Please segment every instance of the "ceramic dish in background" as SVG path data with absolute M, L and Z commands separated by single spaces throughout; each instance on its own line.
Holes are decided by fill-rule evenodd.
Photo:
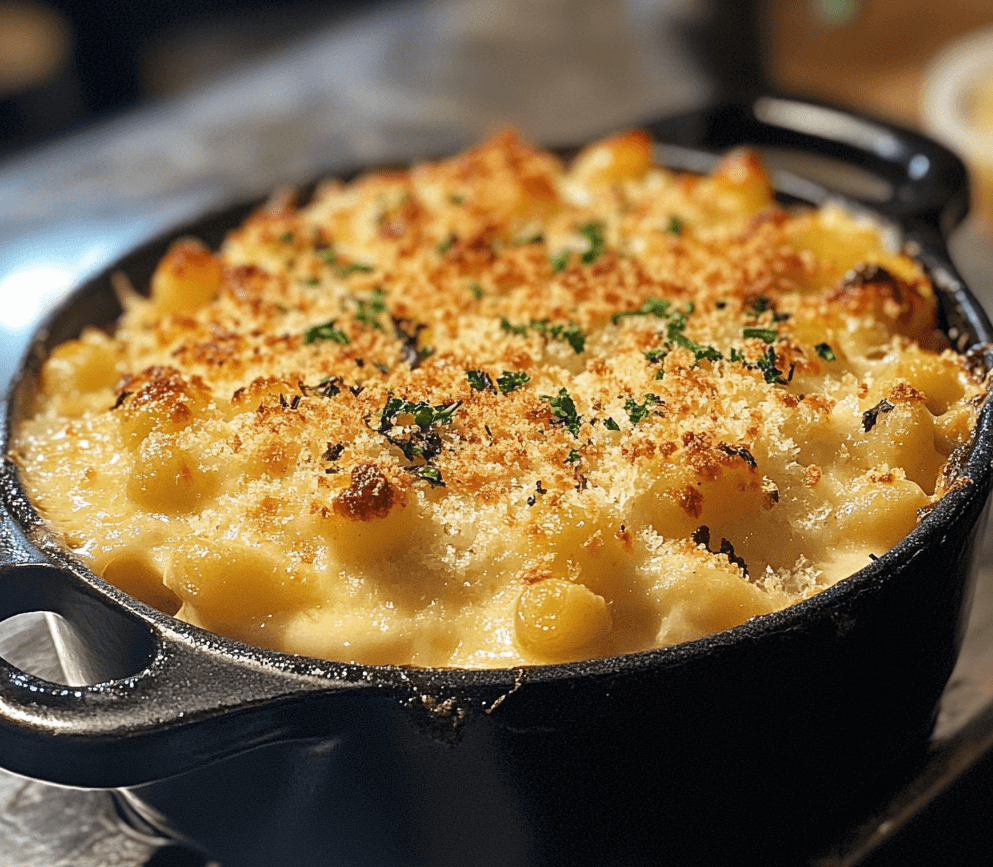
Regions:
M 972 186 L 977 216 L 981 218 L 988 232 L 993 233 L 993 28 L 986 28 L 954 41 L 941 52 L 926 69 L 920 105 L 924 127 L 929 134 L 946 144 L 968 162 L 972 175 Z
M 500 867 L 571 865 L 773 863 L 925 744 L 961 642 L 972 593 L 976 545 L 993 479 L 993 412 L 987 406 L 962 473 L 971 480 L 947 495 L 907 539 L 849 579 L 798 605 L 698 641 L 621 657 L 518 669 L 469 671 L 341 664 L 258 649 L 204 632 L 144 606 L 94 576 L 48 536 L 9 463 L 0 472 L 5 514 L 0 515 L 0 619 L 36 609 L 61 614 L 74 628 L 63 635 L 64 659 L 76 669 L 78 686 L 53 685 L 0 659 L 0 765 L 44 780 L 87 787 L 128 788 L 126 802 L 152 822 L 164 821 L 203 845 L 224 865 L 473 865 Z M 944 238 L 966 211 L 965 171 L 954 155 L 924 137 L 835 110 L 792 100 L 766 98 L 753 103 L 714 107 L 646 126 L 658 141 L 658 160 L 677 169 L 707 170 L 717 153 L 742 143 L 800 151 L 872 172 L 889 193 L 870 205 L 851 199 L 849 205 L 894 226 L 933 276 L 945 330 L 960 349 L 993 341 L 993 328 L 948 261 Z M 176 231 L 137 250 L 80 288 L 42 327 L 10 393 L 0 450 L 18 418 L 46 351 L 87 324 L 110 324 L 119 312 L 109 274 L 122 269 L 142 285 Z M 237 209 L 177 229 L 214 243 L 245 214 Z M 829 194 L 820 186 L 783 173 L 776 182 L 785 197 L 819 203 Z

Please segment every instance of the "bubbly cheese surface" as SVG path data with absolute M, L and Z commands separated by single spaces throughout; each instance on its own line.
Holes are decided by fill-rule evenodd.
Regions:
M 306 206 L 280 196 L 231 232 L 219 252 L 181 238 L 159 264 L 146 295 L 124 291 L 125 312 L 112 335 L 93 329 L 56 348 L 43 365 L 34 412 L 19 427 L 11 450 L 29 495 L 58 538 L 95 572 L 148 604 L 215 632 L 282 651 L 360 663 L 484 667 L 547 663 L 628 653 L 705 636 L 791 604 L 836 583 L 897 544 L 953 483 L 945 462 L 972 436 L 984 381 L 935 329 L 935 296 L 922 268 L 887 244 L 877 226 L 833 206 L 792 212 L 776 204 L 765 171 L 747 151 L 730 154 L 709 177 L 681 175 L 653 165 L 649 138 L 630 132 L 589 146 L 567 165 L 506 132 L 453 159 L 322 185 Z

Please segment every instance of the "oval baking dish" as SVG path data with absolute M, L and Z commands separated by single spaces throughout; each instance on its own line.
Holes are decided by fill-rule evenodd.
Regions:
M 19 773 L 66 785 L 128 789 L 127 797 L 141 812 L 199 843 L 224 865 L 476 865 L 724 863 L 783 856 L 925 741 L 958 650 L 970 601 L 975 547 L 993 480 L 993 418 L 984 408 L 970 453 L 961 457 L 961 485 L 947 495 L 903 542 L 855 575 L 800 604 L 701 640 L 626 656 L 556 665 L 474 671 L 340 664 L 262 650 L 210 634 L 151 609 L 94 576 L 47 536 L 9 461 L 3 467 L 4 518 L 0 535 L 0 620 L 27 611 L 54 611 L 71 624 L 69 661 L 92 686 L 70 687 L 48 683 L 0 660 L 0 765 Z M 948 261 L 944 238 L 967 210 L 966 171 L 953 155 L 924 137 L 822 106 L 769 97 L 749 104 L 713 107 L 646 126 L 659 145 L 658 161 L 677 169 L 706 170 L 717 152 L 745 143 L 835 159 L 873 178 L 887 193 L 869 205 L 852 198 L 848 205 L 894 225 L 934 280 L 944 329 L 959 350 L 975 347 L 978 364 L 993 336 L 989 322 Z M 248 212 L 243 206 L 208 217 L 140 248 L 80 288 L 43 326 L 8 395 L 3 451 L 47 350 L 90 324 L 107 325 L 119 314 L 109 275 L 121 270 L 142 286 L 175 234 L 194 234 L 213 245 Z M 819 202 L 828 195 L 821 186 L 783 172 L 776 184 L 786 198 Z

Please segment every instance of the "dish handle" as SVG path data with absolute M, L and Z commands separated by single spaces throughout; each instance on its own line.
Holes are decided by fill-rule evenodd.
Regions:
M 900 224 L 909 240 L 918 240 L 924 247 L 944 249 L 948 237 L 969 211 L 969 186 L 967 170 L 961 159 L 943 145 L 912 130 L 847 110 L 785 96 L 765 95 L 750 100 L 714 105 L 659 120 L 647 126 L 655 139 L 678 145 L 720 151 L 743 145 L 784 149 L 819 157 L 832 157 L 863 170 L 886 183 L 889 193 L 881 200 L 864 201 L 867 206 Z
M 334 736 L 335 718 L 350 702 L 347 697 L 367 694 L 358 680 L 267 670 L 254 659 L 252 647 L 233 659 L 229 643 L 223 655 L 210 646 L 211 637 L 183 633 L 184 624 L 156 627 L 79 580 L 63 567 L 44 563 L 25 563 L 0 566 L 0 622 L 22 613 L 42 611 L 55 614 L 56 646 L 68 644 L 68 658 L 78 670 L 66 678 L 86 685 L 57 684 L 22 670 L 0 655 L 0 766 L 16 773 L 54 783 L 91 788 L 127 787 L 161 779 L 264 744 L 296 737 Z M 317 714 L 300 712 L 300 705 L 336 696 L 333 710 Z M 314 730 L 314 719 L 321 721 L 321 731 Z

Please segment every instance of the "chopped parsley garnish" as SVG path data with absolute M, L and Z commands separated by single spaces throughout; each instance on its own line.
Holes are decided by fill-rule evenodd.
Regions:
M 569 343 L 576 354 L 584 352 L 586 336 L 576 323 L 568 323 L 550 324 L 545 320 L 531 320 L 530 327 L 533 331 L 551 338 Z M 529 325 L 511 323 L 506 317 L 501 317 L 500 325 L 502 330 L 520 336 L 526 335 Z
M 294 235 L 292 231 L 285 231 L 278 239 L 283 243 L 292 243 L 294 239 Z
M 539 333 L 546 334 L 554 339 L 568 342 L 577 355 L 584 351 L 586 338 L 581 329 L 574 323 L 549 325 L 546 321 L 531 320 L 530 327 Z
M 682 311 L 676 310 L 668 300 L 653 298 L 646 299 L 637 310 L 621 312 L 613 315 L 612 322 L 615 324 L 623 318 L 631 316 L 654 316 L 666 322 L 666 339 L 670 346 L 676 346 L 690 350 L 694 355 L 696 361 L 709 360 L 715 361 L 723 359 L 722 353 L 714 347 L 691 340 L 683 334 L 689 316 L 694 310 L 692 303 L 687 303 Z M 667 350 L 649 350 L 660 355 L 649 357 L 646 352 L 646 358 L 651 361 L 661 360 Z
M 365 263 L 349 263 L 347 264 L 339 265 L 335 267 L 335 275 L 340 278 L 344 278 L 353 273 L 368 273 L 374 270 L 373 266 Z
M 576 462 L 581 459 L 581 455 L 576 449 L 572 449 L 565 458 L 565 462 L 570 463 Z
M 752 310 L 748 313 L 755 315 L 757 315 L 772 309 L 771 301 L 765 296 L 759 296 L 752 302 Z
M 554 272 L 557 273 L 561 272 L 567 265 L 570 251 L 565 249 L 551 256 L 549 261 Z
M 588 243 L 588 247 L 581 257 L 581 261 L 585 264 L 590 264 L 600 257 L 606 250 L 606 243 L 604 235 L 605 227 L 603 221 L 592 220 L 578 227 L 577 231 Z
M 661 403 L 660 397 L 652 393 L 648 393 L 644 395 L 644 402 L 640 404 L 632 398 L 629 398 L 625 401 L 624 408 L 632 425 L 637 424 L 649 415 L 651 406 L 657 405 Z
M 454 245 L 457 241 L 457 236 L 453 233 L 438 244 L 437 251 L 440 256 L 444 256 Z
M 763 374 L 766 382 L 772 384 L 787 384 L 788 380 L 784 378 L 782 372 L 776 366 L 777 359 L 775 351 L 772 347 L 769 347 L 768 352 L 757 360 L 756 366 Z
M 541 395 L 539 399 L 549 403 L 552 412 L 554 423 L 561 424 L 574 435 L 578 435 L 580 426 L 580 419 L 574 401 L 563 386 L 557 396 Z
M 320 340 L 329 340 L 341 344 L 347 344 L 351 341 L 344 332 L 335 327 L 336 319 L 331 319 L 324 323 L 312 327 L 306 330 L 304 334 L 304 344 L 311 344 Z
M 494 385 L 492 379 L 487 373 L 481 370 L 467 370 L 466 372 L 468 381 L 471 387 L 477 391 L 494 390 Z
M 505 317 L 501 317 L 500 326 L 502 330 L 520 336 L 526 335 L 527 330 L 527 326 L 523 324 L 516 324 L 512 323 Z
M 469 287 L 470 291 L 473 295 L 476 300 L 481 300 L 483 296 L 483 290 L 481 285 L 477 282 L 472 282 Z
M 524 371 L 519 371 L 513 372 L 509 371 L 505 371 L 497 378 L 497 384 L 501 393 L 509 393 L 526 384 L 530 381 L 531 377 Z
M 385 330 L 383 326 L 378 320 L 378 315 L 386 311 L 385 294 L 382 289 L 377 288 L 373 290 L 368 299 L 356 297 L 355 301 L 357 308 L 355 318 L 359 321 L 381 331 Z
M 742 332 L 744 339 L 755 338 L 760 339 L 767 343 L 774 343 L 778 336 L 778 332 L 775 328 L 745 327 Z
M 461 405 L 462 401 L 456 401 L 449 403 L 433 406 L 423 401 L 413 402 L 390 396 L 382 412 L 379 432 L 384 432 L 395 425 L 398 416 L 404 414 L 412 414 L 414 423 L 424 431 L 433 425 L 446 425 L 451 423 L 455 412 Z
M 361 272 L 366 273 L 374 270 L 373 266 L 365 263 L 343 263 L 339 262 L 337 253 L 333 249 L 329 248 L 321 251 L 321 258 L 326 264 L 334 266 L 334 272 L 337 277 L 344 278 L 348 276 L 352 273 Z
M 605 421 L 604 424 L 607 429 L 613 431 L 618 431 L 621 429 L 617 423 L 612 417 L 608 417 Z
M 682 235 L 683 225 L 682 221 L 678 215 L 671 215 L 666 227 L 666 231 L 668 234 L 677 235 Z
M 432 487 L 444 487 L 445 483 L 439 470 L 435 467 L 426 464 L 424 465 L 411 466 L 404 468 L 409 472 L 418 477 L 428 482 Z
M 651 315 L 661 319 L 665 319 L 669 316 L 672 305 L 667 299 L 660 299 L 652 297 L 645 300 L 637 310 L 619 312 L 613 315 L 612 322 L 616 325 L 622 318 L 634 316 L 644 316 Z
M 643 353 L 646 360 L 652 363 L 658 363 L 663 361 L 670 350 L 662 348 L 663 349 L 656 349 L 648 350 Z
M 814 347 L 818 356 L 827 361 L 835 361 L 837 357 L 834 351 L 828 343 L 822 342 Z

